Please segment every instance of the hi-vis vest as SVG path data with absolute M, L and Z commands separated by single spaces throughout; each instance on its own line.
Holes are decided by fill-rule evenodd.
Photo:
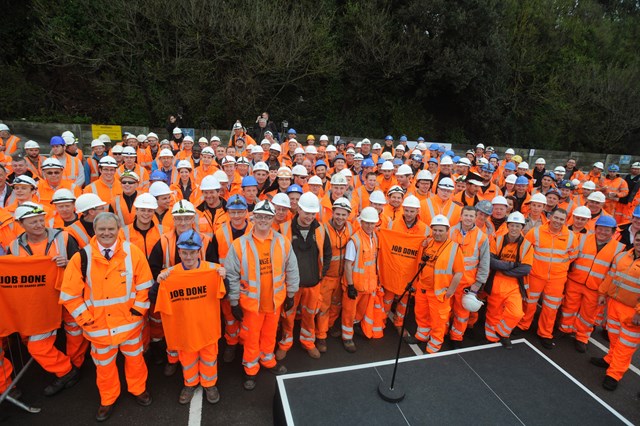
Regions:
M 5 154 L 9 156 L 16 152 L 18 148 L 18 143 L 20 142 L 20 138 L 14 135 L 10 135 L 6 142 L 5 149 Z
M 625 252 L 619 253 L 615 258 L 608 277 L 601 285 L 599 289 L 599 293 L 604 294 L 630 307 L 635 308 L 637 312 L 640 308 L 640 258 L 634 260 L 634 249 Z
M 67 248 L 68 234 L 58 229 L 46 228 L 47 236 L 47 242 L 45 250 L 45 255 L 49 255 L 51 247 L 54 247 L 56 253 L 51 255 L 54 256 L 59 255 L 67 258 Z M 23 233 L 14 240 L 10 246 L 11 254 L 15 256 L 32 256 L 33 253 L 28 243 L 26 233 Z
M 239 260 L 240 266 L 240 304 L 243 309 L 253 312 L 259 312 L 261 294 L 260 258 L 252 233 L 248 233 L 235 240 L 233 244 L 233 248 Z M 290 241 L 278 232 L 272 231 L 273 236 L 270 247 L 270 257 L 272 266 L 273 300 L 276 311 L 282 304 L 287 296 L 285 282 L 285 262 L 288 258 L 292 249 Z
M 608 274 L 615 256 L 623 251 L 625 246 L 612 238 L 598 253 L 597 249 L 596 238 L 594 234 L 583 236 L 578 247 L 577 257 L 573 263 L 567 277 L 574 282 L 586 285 L 590 290 L 597 290 L 602 282 Z
M 464 236 L 461 231 L 462 225 L 459 223 L 451 228 L 449 234 L 451 239 L 460 245 L 464 260 L 464 272 L 461 285 L 465 286 L 474 284 L 476 279 L 478 264 L 480 260 L 480 251 L 485 244 L 488 251 L 488 240 L 487 235 L 476 226 Z
M 372 233 L 371 237 L 361 229 L 353 235 L 351 239 L 354 243 L 356 255 L 353 266 L 353 283 L 355 288 L 359 291 L 371 293 L 376 289 L 378 282 L 377 266 L 378 238 L 376 234 Z
M 344 271 L 344 264 L 345 260 L 344 256 L 346 251 L 346 245 L 354 233 L 353 227 L 350 222 L 346 222 L 343 230 L 340 234 L 330 223 L 326 223 L 322 226 L 329 237 L 331 242 L 332 252 L 331 262 L 326 275 L 327 277 L 338 278 L 342 278 Z
M 128 242 L 138 247 L 145 255 L 148 258 L 154 246 L 163 234 L 163 226 L 153 221 L 151 227 L 145 235 L 144 235 L 135 229 L 133 223 L 122 228 L 121 229 L 123 238 Z
M 442 244 L 449 244 L 449 247 L 446 247 L 438 257 L 434 266 L 434 294 L 439 301 L 444 301 L 445 295 L 453 279 L 454 273 L 453 269 L 456 255 L 459 249 L 459 245 L 451 240 L 448 240 Z
M 324 258 L 323 260 L 323 253 L 325 233 L 324 227 L 321 225 L 316 228 L 314 232 L 315 236 L 315 241 L 319 251 L 319 257 L 318 261 L 319 269 L 320 274 L 322 274 Z M 292 221 L 288 221 L 281 224 L 281 234 L 290 241 L 292 241 L 292 232 L 291 227 Z
M 67 154 L 63 155 L 64 160 L 58 160 L 63 164 L 64 168 L 62 175 L 62 179 L 71 183 L 74 184 L 76 183 L 76 179 L 80 176 L 81 173 L 84 174 L 84 168 L 82 167 L 82 163 L 80 159 Z
M 525 238 L 533 244 L 534 248 L 534 260 L 531 272 L 531 276 L 543 279 L 557 279 L 566 278 L 566 274 L 570 265 L 574 257 L 575 244 L 577 236 L 564 227 L 560 233 L 555 235 L 548 232 L 549 226 L 545 224 L 528 232 Z
M 82 224 L 81 225 L 80 218 L 64 229 L 75 238 L 78 243 L 79 248 L 83 248 L 89 244 L 91 238 Z
M 230 248 L 234 241 L 230 222 L 228 222 L 219 227 L 215 234 L 215 237 L 218 244 L 218 251 L 219 263 L 222 264 L 227 255 Z M 247 221 L 247 225 L 244 232 L 245 235 L 251 232 L 253 225 L 251 222 Z

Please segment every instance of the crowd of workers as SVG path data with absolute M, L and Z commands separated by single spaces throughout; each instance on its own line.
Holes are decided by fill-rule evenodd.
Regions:
M 486 303 L 485 339 L 512 349 L 511 337 L 531 328 L 536 310 L 540 310 L 535 330 L 544 348 L 553 349 L 557 335 L 572 335 L 576 351 L 584 354 L 595 326 L 607 327 L 610 349 L 604 358 L 591 358 L 591 363 L 606 369 L 603 386 L 613 391 L 629 366 L 640 337 L 640 162 L 634 162 L 627 177 L 620 177 L 618 165 L 597 163 L 581 171 L 573 158 L 551 171 L 539 157 L 532 168 L 509 148 L 502 156 L 481 144 L 461 155 L 420 138 L 411 150 L 404 135 L 397 142 L 389 135 L 381 145 L 364 139 L 356 143 L 340 141 L 330 145 L 327 135 L 299 142 L 292 128 L 282 142 L 266 127 L 258 144 L 238 121 L 229 140 L 184 137 L 180 128 L 172 128 L 172 138 L 160 141 L 157 134 L 124 134 L 120 142 L 103 136 L 91 141 L 91 154 L 83 155 L 72 132 L 50 138 L 50 157 L 42 156 L 38 141 L 21 141 L 0 123 L 0 243 L 3 254 L 14 256 L 50 256 L 65 273 L 58 286 L 63 311 L 60 322 L 67 338 L 65 351 L 55 347 L 57 328 L 22 337 L 34 359 L 56 378 L 43 391 L 51 396 L 76 383 L 88 350 L 96 367 L 100 402 L 96 420 L 107 420 L 121 391 L 116 362 L 118 351 L 124 355 L 127 389 L 143 407 L 153 402 L 147 387 L 147 362 L 165 362 L 164 375 L 171 376 L 181 364 L 185 384 L 179 394 L 180 404 L 187 404 L 201 385 L 210 404 L 220 401 L 217 380 L 218 340 L 224 336 L 223 362 L 232 362 L 239 345 L 243 345 L 244 389 L 254 390 L 260 368 L 279 375 L 288 372 L 283 362 L 294 343 L 294 324 L 300 322 L 299 343 L 313 359 L 326 352 L 328 335 L 341 339 L 346 352 L 355 353 L 354 332 L 373 339 L 388 331 L 386 319 L 400 332 L 410 296 L 415 298 L 416 331 L 403 337 L 407 343 L 422 345 L 428 354 L 440 351 L 446 336 L 455 349 L 475 324 L 482 301 Z M 412 276 L 420 271 L 413 285 L 384 277 L 378 271 L 396 260 L 382 247 L 386 229 L 418 240 L 417 254 L 406 257 Z M 4 353 L 0 345 L 0 391 L 19 398 L 19 388 L 11 388 L 12 365 Z

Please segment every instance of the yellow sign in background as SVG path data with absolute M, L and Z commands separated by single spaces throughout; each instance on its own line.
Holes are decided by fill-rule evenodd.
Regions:
M 115 142 L 122 140 L 122 127 L 119 125 L 110 125 L 92 124 L 92 138 L 97 139 L 101 134 L 105 134 L 110 137 L 111 140 Z

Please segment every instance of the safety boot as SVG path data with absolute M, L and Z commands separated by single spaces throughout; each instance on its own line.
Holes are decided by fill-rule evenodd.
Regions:
M 313 348 L 309 349 L 307 349 L 307 352 L 311 358 L 315 359 L 319 359 L 321 356 L 321 354 L 319 350 L 314 346 Z
M 510 350 L 513 349 L 513 345 L 509 337 L 500 337 L 500 342 L 504 349 Z
M 189 403 L 192 399 L 197 388 L 197 386 L 184 386 L 181 391 L 179 397 L 179 403 L 183 405 L 185 405 Z
M 327 346 L 326 339 L 316 339 L 315 346 L 316 344 L 316 347 L 320 353 L 326 353 L 327 351 Z
M 610 364 L 609 363 L 605 361 L 603 357 L 591 357 L 590 359 L 590 363 L 598 367 L 603 368 L 609 368 Z
M 235 358 L 237 345 L 227 345 L 224 351 L 223 356 L 223 362 L 228 363 L 232 362 Z
M 215 404 L 220 401 L 220 395 L 218 390 L 216 386 L 212 386 L 208 387 L 204 387 L 204 389 L 207 401 L 212 404 Z
M 287 369 L 283 364 L 279 363 L 278 363 L 273 367 L 267 369 L 274 375 L 279 375 L 286 374 L 288 370 Z
M 256 385 L 256 375 L 245 375 L 245 379 L 243 383 L 243 387 L 245 390 L 249 390 L 249 391 L 254 389 Z
M 343 345 L 346 351 L 350 353 L 355 353 L 356 351 L 356 346 L 353 340 L 343 340 Z
M 340 326 L 336 326 L 334 325 L 329 331 L 330 336 L 334 338 L 338 338 L 341 337 L 342 333 Z
M 175 374 L 177 370 L 178 366 L 178 363 L 171 363 L 167 362 L 164 367 L 164 368 L 163 372 L 164 376 L 169 377 Z
M 587 349 L 587 344 L 579 341 L 575 339 L 574 343 L 574 347 L 577 352 L 582 353 L 586 353 Z
M 607 390 L 612 391 L 616 390 L 616 389 L 618 385 L 618 380 L 617 380 L 612 377 L 607 375 L 604 379 L 602 384 L 603 388 Z
M 279 347 L 276 351 L 275 356 L 277 361 L 280 361 L 284 359 L 287 355 L 287 351 L 284 350 L 280 348 Z
M 70 372 L 61 377 L 57 377 L 51 384 L 44 389 L 44 396 L 52 396 L 58 393 L 64 389 L 69 388 L 76 384 L 80 377 L 80 373 L 78 369 L 73 365 Z

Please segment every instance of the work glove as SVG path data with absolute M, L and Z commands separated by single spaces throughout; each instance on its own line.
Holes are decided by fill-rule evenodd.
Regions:
M 231 307 L 232 311 L 232 314 L 236 320 L 241 321 L 243 320 L 243 312 L 242 308 L 238 305 L 236 305 Z
M 289 311 L 294 305 L 294 298 L 292 297 L 287 297 L 284 302 L 283 307 L 285 311 Z
M 347 288 L 347 294 L 350 299 L 355 300 L 357 297 L 357 290 L 356 290 L 354 285 L 348 285 Z

